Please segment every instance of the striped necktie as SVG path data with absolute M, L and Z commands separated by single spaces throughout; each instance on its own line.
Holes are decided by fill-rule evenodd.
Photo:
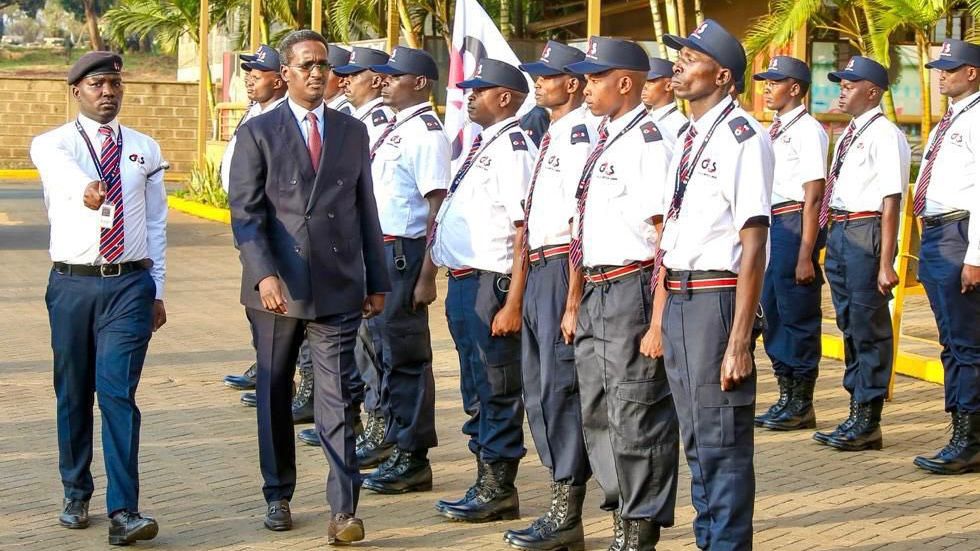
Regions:
M 782 122 L 778 116 L 776 116 L 773 123 L 769 128 L 769 134 L 771 139 L 775 140 L 778 135 L 780 130 L 782 127 Z
M 946 133 L 952 122 L 952 108 L 949 108 L 941 120 L 937 128 L 937 132 L 931 149 L 922 170 L 921 176 L 914 195 L 913 204 L 913 212 L 915 216 L 920 216 L 925 210 L 926 197 L 934 163 L 938 155 Z
M 599 131 L 597 144 L 585 163 L 582 176 L 579 183 L 577 193 L 578 197 L 577 210 L 578 222 L 576 235 L 572 237 L 570 245 L 569 260 L 575 268 L 582 268 L 584 259 L 583 245 L 585 214 L 588 191 L 595 166 L 604 149 L 609 136 L 608 130 L 604 121 Z
M 842 166 L 845 154 L 849 148 L 853 139 L 856 128 L 856 126 L 853 120 L 849 125 L 846 133 L 842 139 L 836 153 L 836 160 L 827 180 L 824 194 L 819 215 L 819 227 L 824 228 L 829 220 L 829 207 L 833 193 L 834 186 Z
M 524 210 L 523 229 L 523 253 L 526 254 L 529 249 L 528 239 L 529 235 L 528 223 L 530 214 L 534 191 L 538 176 L 550 145 L 551 136 L 549 131 L 543 137 L 540 146 L 539 156 L 533 172 L 529 187 L 527 199 Z
M 100 168 L 105 182 L 105 201 L 115 206 L 113 222 L 111 228 L 102 228 L 100 239 L 100 253 L 107 263 L 114 263 L 123 255 L 125 237 L 124 220 L 124 210 L 120 172 L 121 151 L 110 126 L 100 126 L 99 133 L 103 138 L 100 160 Z
M 690 176 L 690 165 L 694 139 L 697 135 L 697 130 L 693 124 L 689 124 L 685 136 L 680 164 L 678 168 L 680 185 L 676 186 L 671 204 L 666 215 L 661 229 L 660 242 L 657 253 L 651 283 L 651 287 L 655 286 L 666 251 L 662 246 L 663 234 L 669 220 L 678 217 L 686 189 L 686 183 Z

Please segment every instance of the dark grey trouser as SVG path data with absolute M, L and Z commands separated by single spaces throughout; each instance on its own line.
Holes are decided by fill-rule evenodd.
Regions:
M 381 412 L 381 401 L 379 389 L 380 360 L 375 352 L 376 348 L 366 321 L 362 321 L 355 344 L 354 352 L 357 369 L 351 376 L 351 386 L 350 391 L 355 415 L 360 414 L 360 406 L 363 402 L 365 411 L 369 413 Z M 312 376 L 313 367 L 310 355 L 308 340 L 304 338 L 300 348 L 299 357 L 299 371 L 307 376 Z
M 692 480 L 691 494 L 696 513 L 694 528 L 697 547 L 714 551 L 752 549 L 753 513 L 755 492 L 753 419 L 755 410 L 756 374 L 732 391 L 722 392 L 720 385 L 720 368 L 727 345 L 734 315 L 735 291 L 731 289 L 694 294 L 670 294 L 663 317 L 663 338 L 664 356 Z
M 579 380 L 585 441 L 592 469 L 604 493 L 603 509 L 610 510 L 619 506 L 623 518 L 633 520 L 646 519 L 664 527 L 673 525 L 677 485 L 678 437 L 677 419 L 663 363 L 640 355 L 640 341 L 648 328 L 651 314 L 650 269 L 610 283 L 595 285 L 587 282 L 580 311 L 575 341 L 576 366 Z

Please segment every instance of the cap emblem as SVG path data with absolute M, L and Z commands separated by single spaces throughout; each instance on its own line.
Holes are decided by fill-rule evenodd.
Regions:
M 952 55 L 951 50 L 951 43 L 947 42 L 945 42 L 940 53 L 941 58 L 942 57 L 949 57 Z
M 590 40 L 588 50 L 586 55 L 590 58 L 595 59 L 597 56 L 597 48 L 598 44 L 595 40 Z
M 474 74 L 474 78 L 478 78 L 482 77 L 483 64 L 482 63 L 478 65 Z
M 704 22 L 696 28 L 691 34 L 691 38 L 702 39 L 702 33 L 706 30 L 708 26 L 708 22 Z
M 777 58 L 773 58 L 770 62 L 768 68 L 768 70 L 778 70 L 778 60 Z
M 844 71 L 853 71 L 856 60 L 856 58 L 851 58 L 846 66 L 845 65 Z
M 541 60 L 546 62 L 549 61 L 551 50 L 550 46 L 546 46 L 541 55 Z

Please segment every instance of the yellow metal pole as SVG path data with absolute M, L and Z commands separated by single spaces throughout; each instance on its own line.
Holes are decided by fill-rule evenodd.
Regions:
M 896 271 L 899 277 L 899 281 L 894 291 L 894 307 L 892 313 L 893 346 L 892 355 L 892 364 L 887 395 L 888 400 L 893 399 L 895 372 L 895 366 L 898 360 L 899 354 L 904 303 L 908 282 L 909 260 L 914 257 L 911 253 L 912 230 L 916 222 L 913 209 L 913 201 L 909 200 L 914 194 L 914 186 L 910 186 L 909 193 L 906 199 L 900 226 L 898 247 L 897 266 Z
M 600 34 L 601 30 L 600 31 L 601 14 L 602 0 L 588 0 L 587 5 L 587 35 L 591 36 Z
M 250 51 L 253 52 L 257 51 L 261 43 L 263 19 L 261 8 L 261 0 L 251 0 L 250 13 Z
M 199 49 L 198 53 L 199 65 L 198 109 L 197 148 L 198 167 L 203 167 L 206 159 L 206 146 L 208 138 L 208 123 L 210 119 L 208 96 L 209 62 L 209 0 L 200 0 L 199 31 Z
M 669 34 L 679 35 L 682 34 L 678 29 L 678 11 L 676 3 L 677 0 L 665 0 L 665 11 Z
M 387 31 L 386 44 L 388 52 L 392 52 L 395 47 L 399 45 L 400 25 L 400 18 L 397 0 L 387 0 Z
M 323 0 L 311 0 L 311 29 L 322 34 L 322 24 L 323 4 Z

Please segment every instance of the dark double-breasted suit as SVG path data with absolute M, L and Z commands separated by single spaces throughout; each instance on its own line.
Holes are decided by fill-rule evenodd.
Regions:
M 333 513 L 355 513 L 360 482 L 355 452 L 349 380 L 355 368 L 353 350 L 365 295 L 387 292 L 390 286 L 383 256 L 384 250 L 371 177 L 368 134 L 362 122 L 331 109 L 323 109 L 323 144 L 319 168 L 315 172 L 300 128 L 288 101 L 269 112 L 250 120 L 239 130 L 230 173 L 230 199 L 234 237 L 239 246 L 243 270 L 241 300 L 251 324 L 257 352 L 257 405 L 260 463 L 264 481 L 263 491 L 268 502 L 291 498 L 295 485 L 295 454 L 291 408 L 292 382 L 298 350 L 305 333 L 309 340 L 315 375 L 314 405 L 316 428 L 330 466 L 326 496 Z M 288 311 L 283 316 L 264 309 L 258 291 L 259 282 L 270 275 L 280 278 Z

